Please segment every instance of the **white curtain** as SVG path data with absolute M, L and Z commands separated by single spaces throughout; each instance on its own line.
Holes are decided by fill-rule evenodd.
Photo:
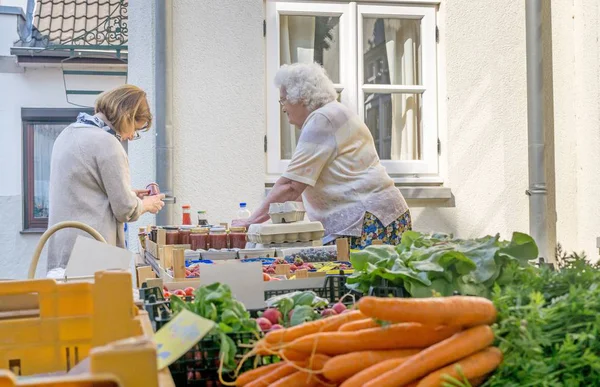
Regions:
M 43 218 L 48 217 L 49 201 L 49 191 L 50 163 L 52 150 L 55 140 L 66 125 L 52 125 L 34 124 L 34 158 L 33 162 L 34 178 L 34 217 L 39 218 Z
M 419 41 L 419 23 L 413 20 L 385 19 L 385 33 L 387 57 L 389 67 L 391 84 L 412 85 L 418 85 Z M 392 94 L 391 160 L 411 160 L 420 159 L 420 135 L 419 115 L 420 105 L 416 95 L 408 94 Z
M 315 27 L 316 17 L 312 16 L 294 16 L 280 15 L 280 64 L 303 63 L 313 63 L 315 60 L 314 50 L 315 40 Z M 339 27 L 335 26 L 332 33 L 334 37 L 332 41 L 328 41 L 331 47 L 323 52 L 323 65 L 331 79 L 336 83 L 339 82 Z M 281 159 L 291 159 L 296 146 L 300 131 L 289 123 L 286 115 L 282 113 L 280 121 L 281 135 Z

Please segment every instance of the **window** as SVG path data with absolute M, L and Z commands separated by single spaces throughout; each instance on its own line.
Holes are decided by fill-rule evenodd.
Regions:
M 310 3 L 269 1 L 267 8 L 267 174 L 274 178 L 284 172 L 294 151 L 299 134 L 298 129 L 290 126 L 278 103 L 279 93 L 272 80 L 280 65 L 298 62 L 318 62 L 322 64 L 335 84 L 342 102 L 356 111 L 372 133 L 379 156 L 388 173 L 397 179 L 418 177 L 434 177 L 438 175 L 438 157 L 436 35 L 436 5 L 379 5 L 357 2 Z
M 22 108 L 23 137 L 23 191 L 24 213 L 24 230 L 42 230 L 48 227 L 49 204 L 48 200 L 49 186 L 50 164 L 52 149 L 55 140 L 64 128 L 75 121 L 78 114 L 82 111 L 93 114 L 90 109 L 60 109 Z

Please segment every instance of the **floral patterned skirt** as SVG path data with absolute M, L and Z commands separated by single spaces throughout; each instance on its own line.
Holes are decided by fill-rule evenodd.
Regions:
M 362 233 L 360 237 L 352 236 L 348 236 L 349 244 L 351 249 L 363 249 L 368 246 L 371 245 L 373 240 L 381 240 L 384 244 L 395 245 L 400 244 L 402 235 L 404 231 L 412 229 L 412 223 L 410 213 L 408 210 L 386 227 L 381 222 L 377 217 L 367 211 L 364 217 Z M 335 244 L 335 239 L 334 241 L 328 244 Z

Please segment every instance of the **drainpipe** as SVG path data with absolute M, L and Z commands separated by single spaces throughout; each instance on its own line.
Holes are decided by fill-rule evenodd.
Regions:
M 21 42 L 29 43 L 32 39 L 33 23 L 33 15 L 35 7 L 35 0 L 27 0 L 26 18 L 25 31 L 23 32 L 23 36 L 21 36 Z
M 543 104 L 542 29 L 542 0 L 526 0 L 526 39 L 527 61 L 527 100 L 528 122 L 528 150 L 529 172 L 529 188 L 526 192 L 529 197 L 529 211 L 530 233 L 538 245 L 539 251 L 539 256 L 550 262 L 554 262 L 554 255 L 549 246 L 547 204 L 547 192 L 545 170 L 545 132 L 543 117 Z
M 173 162 L 172 117 L 172 4 L 172 0 L 155 0 L 155 84 L 156 148 L 156 180 L 162 193 L 167 196 L 165 207 L 156 215 L 156 225 L 173 225 L 173 176 L 172 172 Z

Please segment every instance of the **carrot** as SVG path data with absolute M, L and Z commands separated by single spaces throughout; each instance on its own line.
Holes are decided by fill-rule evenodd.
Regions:
M 268 343 L 263 339 L 261 339 L 255 344 L 254 348 L 255 354 L 263 356 L 273 355 L 273 352 L 276 352 L 278 348 L 275 345 Z
M 280 355 L 280 357 L 286 361 L 299 361 L 306 360 L 310 355 L 310 353 L 306 352 L 302 352 L 294 350 L 288 348 L 284 348 L 279 351 Z
M 329 380 L 335 382 L 342 381 L 367 368 L 388 359 L 408 357 L 418 353 L 419 349 L 402 349 L 398 350 L 391 350 L 369 351 L 354 352 L 333 357 L 326 363 L 323 369 L 323 376 Z
M 469 385 L 470 383 L 472 387 L 477 387 L 483 384 L 486 380 L 488 376 L 489 375 L 485 375 L 480 377 L 472 379 L 468 379 L 469 381 Z
M 365 385 L 365 387 L 383 387 L 402 386 L 410 382 L 418 379 L 438 369 L 479 351 L 491 345 L 494 340 L 494 335 L 492 329 L 486 325 L 480 325 L 459 333 L 445 340 L 431 346 L 411 357 L 404 363 L 392 370 L 378 376 Z
M 316 375 L 312 375 L 308 373 L 298 371 L 281 379 L 269 385 L 271 387 L 296 387 L 300 386 L 305 387 L 315 387 L 320 385 L 319 379 Z
M 302 371 L 298 371 L 285 377 L 274 383 L 270 384 L 271 387 L 276 386 L 283 387 L 288 386 L 292 387 L 299 386 L 316 386 L 320 384 L 318 376 L 308 372 Z M 330 357 L 319 354 L 314 354 L 311 358 L 306 360 L 304 366 L 313 371 L 318 371 L 322 370 L 324 366 L 330 359 Z
M 450 297 L 422 298 L 388 298 L 364 297 L 359 300 L 358 305 L 361 312 L 370 317 L 392 322 L 418 322 L 423 324 L 436 326 L 445 325 L 454 325 L 464 327 L 470 327 L 480 325 L 490 325 L 496 321 L 497 312 L 492 302 L 482 297 L 460 296 L 452 296 Z
M 366 318 L 359 310 L 349 312 L 319 320 L 304 323 L 297 326 L 285 329 L 280 329 L 269 332 L 265 337 L 266 342 L 273 344 L 280 344 L 286 342 L 290 342 L 300 337 L 319 332 L 325 332 L 336 331 L 339 327 L 345 323 Z
M 306 368 L 315 371 L 319 371 L 323 369 L 325 365 L 331 358 L 328 356 L 320 354 L 314 354 L 314 355 L 304 361 L 303 364 Z
M 367 383 L 383 373 L 385 373 L 396 368 L 405 362 L 408 358 L 396 358 L 385 360 L 369 367 L 357 373 L 343 382 L 339 387 L 363 387 Z
M 339 332 L 346 331 L 354 331 L 372 328 L 380 327 L 381 325 L 375 320 L 371 318 L 361 320 L 349 322 L 342 325 L 338 330 Z
M 278 363 L 276 363 L 264 366 L 251 370 L 245 372 L 238 377 L 235 382 L 235 386 L 238 387 L 245 386 L 245 385 L 262 376 L 267 374 L 284 365 L 283 361 Z
M 251 382 L 245 385 L 244 387 L 267 387 L 272 383 L 280 379 L 297 372 L 297 368 L 292 365 L 286 363 L 270 372 L 264 375 L 258 377 Z
M 461 378 L 456 368 L 459 366 L 465 378 L 470 380 L 479 378 L 486 375 L 497 368 L 502 361 L 503 356 L 501 351 L 498 348 L 490 347 L 471 355 L 456 362 L 431 373 L 420 381 L 417 387 L 436 387 L 440 385 L 444 382 L 443 375 L 448 375 L 454 378 Z
M 374 350 L 420 348 L 425 348 L 448 338 L 459 330 L 454 327 L 433 327 L 415 323 L 402 323 L 384 327 L 374 328 L 351 332 L 337 332 L 317 333 L 302 337 L 288 344 L 287 348 L 298 351 L 323 353 L 329 355 L 334 355 L 367 350 Z

